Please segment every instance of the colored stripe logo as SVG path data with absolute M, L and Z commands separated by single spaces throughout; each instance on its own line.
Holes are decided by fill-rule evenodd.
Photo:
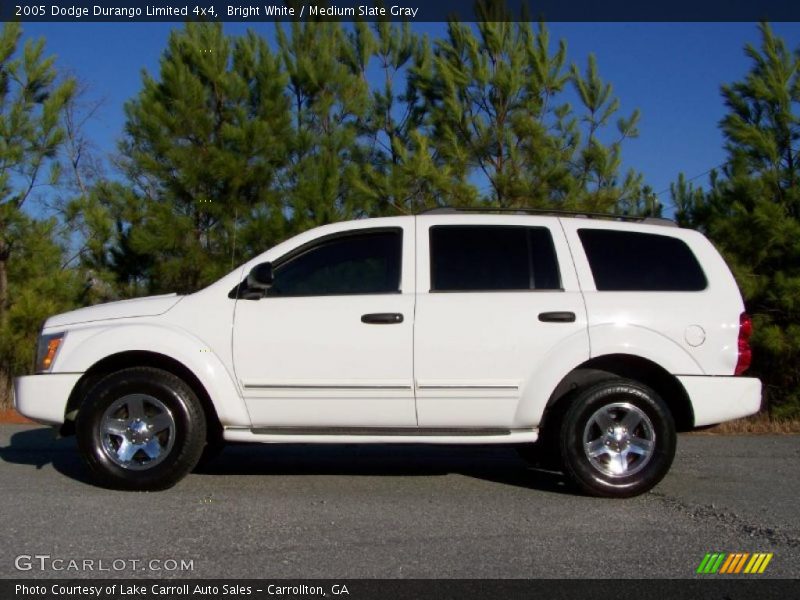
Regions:
M 697 574 L 760 574 L 765 572 L 767 566 L 773 557 L 773 553 L 707 553 L 696 570 Z

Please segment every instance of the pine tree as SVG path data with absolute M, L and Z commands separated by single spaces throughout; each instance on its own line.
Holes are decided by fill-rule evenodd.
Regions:
M 536 31 L 529 23 L 493 16 L 497 8 L 491 1 L 478 3 L 480 21 L 473 27 L 467 23 L 449 22 L 447 38 L 439 41 L 429 57 L 424 55 L 412 71 L 413 80 L 424 100 L 427 120 L 437 155 L 466 181 L 483 180 L 489 184 L 482 200 L 503 207 L 532 207 L 603 211 L 615 211 L 623 202 L 628 207 L 638 207 L 642 191 L 642 177 L 632 172 L 620 178 L 621 142 L 637 135 L 638 112 L 616 121 L 616 138 L 607 144 L 602 141 L 619 106 L 610 85 L 600 79 L 595 59 L 590 57 L 585 76 L 574 66 L 568 70 L 566 45 L 563 41 L 551 51 L 548 29 L 541 23 Z M 572 82 L 582 103 L 582 115 L 563 99 L 564 89 Z
M 250 252 L 250 244 L 265 248 L 284 236 L 284 210 L 277 182 L 286 163 L 289 116 L 284 90 L 285 78 L 278 61 L 263 38 L 254 33 L 232 40 L 223 34 L 221 25 L 188 24 L 184 30 L 173 31 L 161 61 L 159 79 L 144 74 L 141 94 L 126 105 L 126 136 L 122 146 L 127 176 L 134 185 L 135 198 L 129 198 L 131 222 L 118 228 L 122 247 L 149 258 L 148 284 L 151 290 L 192 291 L 215 280 Z M 117 255 L 117 266 L 132 263 Z
M 82 301 L 89 304 L 146 295 L 150 288 L 149 277 L 154 265 L 154 258 L 152 254 L 134 249 L 131 234 L 146 221 L 144 199 L 130 185 L 102 177 L 84 192 L 74 197 L 68 202 L 65 214 L 68 223 L 79 232 L 82 245 L 77 254 L 80 270 L 85 272 L 88 282 Z
M 64 135 L 61 120 L 65 106 L 74 91 L 74 81 L 67 79 L 57 83 L 53 57 L 44 55 L 44 40 L 28 41 L 17 54 L 22 31 L 18 23 L 5 23 L 0 31 L 0 403 L 7 392 L 8 378 L 29 368 L 32 363 L 35 338 L 43 320 L 48 315 L 71 307 L 76 288 L 72 273 L 62 269 L 63 243 L 57 221 L 39 210 L 36 218 L 27 209 L 36 199 L 34 191 L 58 182 L 57 154 L 63 143 Z
M 410 67 L 427 64 L 430 57 L 430 46 L 427 39 L 421 39 L 412 33 L 408 23 L 397 25 L 384 20 L 374 23 L 373 58 L 377 61 L 382 77 L 372 91 L 370 104 L 360 136 L 361 142 L 358 147 L 359 175 L 353 181 L 355 194 L 363 196 L 361 202 L 371 216 L 406 214 L 413 214 L 438 205 L 456 203 L 463 205 L 474 203 L 475 189 L 464 182 L 462 174 L 435 153 L 429 134 L 424 125 L 424 110 L 419 92 L 408 72 Z M 398 80 L 405 78 L 405 88 L 399 91 Z
M 367 211 L 353 191 L 363 150 L 359 149 L 359 138 L 364 129 L 370 102 L 370 95 L 366 75 L 367 66 L 374 50 L 374 40 L 364 24 L 358 24 L 349 37 L 339 22 L 308 21 L 302 24 L 294 21 L 288 34 L 280 24 L 276 25 L 278 43 L 282 66 L 287 76 L 293 125 L 288 150 L 289 165 L 286 171 L 285 188 L 291 231 L 298 232 L 326 223 L 365 215 Z
M 765 396 L 774 416 L 800 416 L 800 248 L 800 165 L 797 160 L 800 149 L 800 51 L 791 52 L 766 23 L 759 26 L 761 41 L 760 49 L 748 44 L 744 51 L 751 61 L 751 69 L 742 81 L 722 86 L 722 93 L 728 112 L 720 124 L 725 140 L 727 159 L 720 172 L 713 171 L 708 191 L 691 186 L 682 175 L 671 189 L 681 223 L 704 230 L 721 249 L 732 268 L 745 297 L 748 310 L 753 314 L 755 327 L 753 372 L 765 382 Z
M 585 142 L 578 153 L 575 172 L 578 182 L 577 193 L 567 205 L 573 208 L 597 212 L 614 212 L 623 207 L 623 212 L 639 212 L 638 208 L 644 200 L 643 176 L 630 169 L 620 182 L 619 175 L 621 160 L 621 145 L 624 140 L 638 136 L 639 111 L 635 110 L 629 118 L 619 117 L 616 122 L 616 139 L 607 145 L 601 142 L 599 134 L 608 125 L 620 106 L 619 100 L 613 96 L 613 86 L 600 78 L 595 56 L 590 53 L 585 75 L 582 76 L 576 65 L 572 66 L 572 81 L 582 103 L 585 114 L 582 119 L 585 125 Z

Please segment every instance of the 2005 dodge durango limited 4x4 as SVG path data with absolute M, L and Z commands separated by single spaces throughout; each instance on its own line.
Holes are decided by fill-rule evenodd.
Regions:
M 454 210 L 438 210 L 416 216 L 368 219 L 322 226 L 283 242 L 199 292 L 187 296 L 167 295 L 102 304 L 48 318 L 38 344 L 36 375 L 15 379 L 15 403 L 21 414 L 77 435 L 78 447 L 99 483 L 112 487 L 145 490 L 168 488 L 228 442 L 513 444 L 525 458 L 559 468 L 583 492 L 603 496 L 632 496 L 650 489 L 666 475 L 676 450 L 676 432 L 754 414 L 760 407 L 761 381 L 740 376 L 749 367 L 751 323 L 731 272 L 708 239 L 664 220 L 628 220 L 540 214 L 483 214 Z

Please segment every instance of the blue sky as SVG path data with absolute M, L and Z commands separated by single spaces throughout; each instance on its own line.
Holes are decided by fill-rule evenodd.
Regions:
M 743 51 L 745 43 L 759 44 L 757 26 L 751 23 L 550 23 L 552 43 L 561 38 L 567 41 L 569 58 L 583 68 L 590 51 L 596 54 L 601 77 L 612 83 L 621 103 L 621 115 L 628 115 L 635 107 L 642 111 L 639 139 L 628 141 L 623 151 L 624 167 L 641 171 L 665 204 L 669 204 L 668 187 L 680 171 L 693 178 L 724 161 L 723 141 L 717 125 L 725 111 L 719 91 L 720 84 L 741 79 L 750 67 Z M 123 104 L 139 92 L 142 69 L 157 74 L 159 56 L 165 47 L 170 29 L 181 25 L 168 23 L 28 23 L 24 25 L 24 36 L 46 36 L 48 52 L 57 55 L 59 68 L 68 69 L 89 85 L 89 99 L 103 99 L 103 106 L 88 128 L 88 133 L 101 152 L 113 152 L 124 125 Z M 772 27 L 794 51 L 800 45 L 800 23 L 775 23 Z M 226 33 L 241 34 L 249 27 L 271 38 L 274 26 L 267 23 L 225 23 Z M 444 33 L 445 25 L 440 23 L 413 24 L 416 31 L 436 36 Z M 708 177 L 702 176 L 695 183 L 705 184 Z

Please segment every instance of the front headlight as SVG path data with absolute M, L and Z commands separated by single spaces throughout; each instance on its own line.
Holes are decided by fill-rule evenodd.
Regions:
M 37 373 L 49 372 L 52 367 L 65 336 L 65 332 L 40 336 L 38 340 L 35 369 Z

